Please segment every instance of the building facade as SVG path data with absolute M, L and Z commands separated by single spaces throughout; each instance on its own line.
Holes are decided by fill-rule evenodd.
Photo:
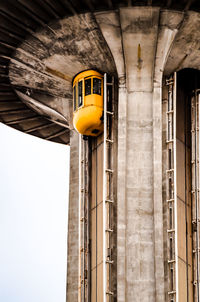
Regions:
M 199 94 L 200 78 L 199 74 L 200 58 L 200 7 L 198 1 L 115 1 L 58 1 L 17 1 L 2 3 L 0 9 L 1 24 L 0 29 L 0 67 L 1 71 L 0 84 L 0 118 L 2 122 L 30 134 L 71 146 L 70 190 L 68 243 L 67 301 L 87 301 L 98 302 L 117 301 L 196 302 L 200 301 L 199 278 L 199 170 Z M 113 78 L 112 103 L 113 115 L 102 135 L 96 139 L 82 140 L 73 128 L 72 117 L 72 90 L 71 81 L 75 74 L 85 69 L 97 69 Z M 112 140 L 112 144 L 105 145 L 108 140 Z

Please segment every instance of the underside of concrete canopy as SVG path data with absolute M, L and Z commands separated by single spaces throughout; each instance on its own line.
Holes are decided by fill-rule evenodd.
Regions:
M 67 298 L 69 302 L 78 301 L 78 290 L 79 278 L 78 267 L 79 251 L 78 247 L 79 233 L 79 198 L 78 185 L 80 181 L 78 169 L 79 151 L 78 147 L 79 143 L 78 136 L 73 130 L 72 117 L 72 79 L 79 72 L 89 69 L 95 69 L 114 76 L 118 84 L 116 101 L 118 108 L 115 122 L 117 139 L 115 157 L 116 166 L 114 172 L 117 179 L 116 192 L 116 215 L 112 218 L 116 226 L 116 276 L 112 276 L 115 280 L 114 301 L 122 302 L 126 301 L 159 302 L 168 301 L 168 281 L 166 277 L 164 247 L 164 231 L 162 193 L 162 113 L 163 79 L 184 68 L 200 69 L 200 4 L 198 0 L 135 1 L 89 0 L 78 1 L 54 0 L 35 1 L 17 0 L 8 0 L 0 3 L 0 121 L 22 131 L 51 141 L 71 145 L 71 161 L 68 248 L 68 279 Z M 176 302 L 187 302 L 180 299 L 177 287 Z M 101 150 L 99 157 L 103 162 Z
M 139 49 L 134 40 L 127 40 L 126 36 L 134 32 L 139 24 L 139 29 L 147 36 L 153 26 L 156 31 L 153 35 L 157 35 L 158 41 L 157 46 L 166 53 L 165 43 L 171 43 L 162 66 L 167 74 L 179 69 L 190 67 L 199 68 L 199 41 L 198 37 L 199 19 L 198 12 L 200 8 L 198 1 L 97 1 L 60 1 L 49 0 L 42 1 L 36 0 L 29 3 L 23 0 L 1 1 L 0 8 L 0 68 L 1 72 L 0 85 L 0 120 L 4 123 L 22 131 L 47 139 L 63 143 L 69 143 L 70 131 L 73 127 L 72 120 L 71 97 L 72 99 L 71 80 L 75 74 L 86 69 L 93 68 L 118 76 L 120 84 L 124 81 L 125 76 L 128 80 L 127 85 L 138 85 L 134 78 L 129 76 L 127 57 L 126 48 L 131 48 L 132 56 L 141 53 L 137 64 L 144 83 L 144 74 L 146 59 L 153 61 L 154 56 L 156 56 L 156 45 L 152 45 L 154 52 L 146 51 L 146 45 L 141 44 Z M 141 13 L 144 5 L 154 16 L 148 25 Z M 125 27 L 120 26 L 127 12 L 127 19 L 130 11 L 133 21 Z M 144 43 L 148 44 L 150 38 Z

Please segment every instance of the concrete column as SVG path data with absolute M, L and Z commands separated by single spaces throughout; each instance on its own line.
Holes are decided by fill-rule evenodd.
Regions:
M 78 133 L 72 130 L 70 140 L 70 176 L 69 197 L 68 220 L 68 247 L 67 270 L 67 301 L 74 302 L 78 302 L 79 270 L 78 272 L 79 267 L 78 263 L 79 263 L 79 207 L 79 138 Z
M 124 201 L 126 204 L 126 232 L 125 247 L 126 253 L 125 270 L 124 274 L 125 278 L 125 301 L 155 301 L 155 268 L 154 245 L 154 215 L 153 192 L 153 103 L 153 81 L 154 61 L 156 50 L 158 30 L 159 8 L 142 8 L 126 9 L 120 9 L 120 16 L 122 32 L 122 37 L 125 60 L 126 72 L 127 98 L 127 110 L 126 159 L 126 198 Z
M 164 280 L 163 226 L 162 181 L 162 83 L 163 71 L 173 42 L 183 17 L 183 13 L 162 11 L 158 8 L 147 7 L 121 8 L 119 13 L 97 13 L 96 18 L 114 57 L 119 78 L 118 121 L 118 202 L 117 265 L 117 298 L 119 302 L 130 301 L 151 301 L 161 302 L 165 301 Z
M 174 12 L 172 18 L 172 13 L 166 10 L 160 14 L 160 19 L 158 36 L 157 41 L 157 47 L 155 59 L 154 75 L 153 80 L 153 120 L 153 191 L 154 213 L 154 246 L 155 268 L 155 279 L 156 301 L 164 301 L 165 284 L 164 279 L 164 253 L 163 230 L 163 203 L 161 202 L 162 198 L 162 100 L 162 77 L 167 58 L 173 42 L 178 31 L 177 29 L 183 18 L 183 13 L 179 12 Z

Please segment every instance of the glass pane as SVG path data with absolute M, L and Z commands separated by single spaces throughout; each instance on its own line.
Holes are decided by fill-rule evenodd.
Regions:
M 78 84 L 78 107 L 82 106 L 83 102 L 82 104 L 82 82 L 81 80 Z
M 101 95 L 101 79 L 95 78 L 93 78 L 93 94 L 96 94 Z
M 92 94 L 91 93 L 91 79 L 86 79 L 85 82 L 85 96 Z
M 73 89 L 73 100 L 74 108 L 74 112 L 76 109 L 76 84 Z

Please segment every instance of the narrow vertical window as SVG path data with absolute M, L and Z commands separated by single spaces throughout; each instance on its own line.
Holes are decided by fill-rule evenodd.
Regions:
M 102 83 L 101 79 L 95 78 L 93 78 L 93 94 L 96 94 L 101 95 L 101 81 Z
M 78 107 L 81 107 L 83 103 L 82 89 L 83 87 L 82 86 L 82 82 L 81 80 L 78 84 Z
M 92 94 L 91 93 L 91 77 L 90 79 L 86 79 L 85 82 L 85 96 Z
M 74 111 L 76 111 L 76 84 L 73 89 L 73 99 Z

